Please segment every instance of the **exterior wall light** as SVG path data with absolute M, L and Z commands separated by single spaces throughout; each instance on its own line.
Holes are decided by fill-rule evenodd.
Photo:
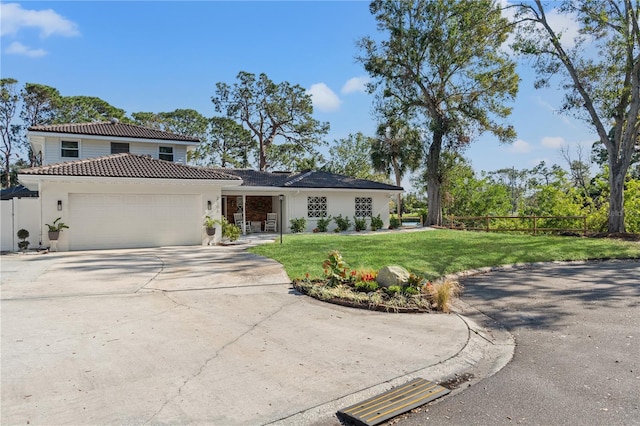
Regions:
M 212 208 L 212 203 L 209 199 L 207 202 L 207 210 L 211 210 Z
M 60 211 L 62 210 L 62 200 L 58 200 L 57 203 L 57 210 Z

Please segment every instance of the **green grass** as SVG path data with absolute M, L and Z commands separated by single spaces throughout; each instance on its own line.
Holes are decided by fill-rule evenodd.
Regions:
M 253 247 L 249 251 L 274 259 L 283 264 L 290 279 L 304 277 L 307 272 L 311 278 L 319 278 L 323 276 L 322 263 L 331 250 L 340 250 L 350 269 L 363 268 L 378 270 L 386 265 L 397 264 L 428 279 L 435 279 L 447 274 L 483 267 L 519 263 L 618 258 L 640 258 L 640 243 L 604 239 L 569 237 L 513 235 L 443 230 L 419 232 L 394 232 L 358 235 L 322 234 L 307 234 L 285 235 L 281 246 L 279 242 Z

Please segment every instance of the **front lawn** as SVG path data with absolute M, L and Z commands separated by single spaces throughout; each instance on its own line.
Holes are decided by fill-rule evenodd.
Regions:
M 376 234 L 296 234 L 284 236 L 283 243 L 266 244 L 250 248 L 251 252 L 271 258 L 283 264 L 288 275 L 291 279 L 304 277 L 307 272 L 312 279 L 324 277 L 322 264 L 331 250 L 338 250 L 351 269 L 378 269 L 388 265 L 401 265 L 411 272 L 432 280 L 451 273 L 488 266 L 546 261 L 621 258 L 640 258 L 640 243 L 619 241 L 603 238 L 591 238 L 515 235 L 443 230 L 418 232 L 387 232 Z

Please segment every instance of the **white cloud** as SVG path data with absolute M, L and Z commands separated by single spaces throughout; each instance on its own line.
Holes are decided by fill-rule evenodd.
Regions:
M 310 86 L 312 87 L 306 92 L 311 96 L 314 107 L 323 112 L 331 112 L 339 109 L 341 101 L 337 95 L 324 83 L 317 83 Z
M 568 49 L 574 47 L 575 45 L 574 41 L 575 37 L 579 35 L 579 25 L 578 20 L 575 15 L 571 14 L 570 15 L 559 13 L 557 9 L 553 9 L 551 12 L 547 13 L 547 20 L 550 26 L 557 34 L 561 34 L 561 38 L 560 41 L 564 48 Z
M 565 143 L 565 142 L 564 138 L 560 137 L 552 137 L 548 136 L 541 139 L 541 143 L 544 147 L 557 149 L 562 147 Z
M 509 148 L 510 153 L 515 153 L 519 154 L 523 153 L 527 153 L 531 151 L 531 147 L 530 144 L 525 141 L 519 139 L 519 140 L 515 141 Z
M 36 28 L 40 30 L 41 37 L 48 37 L 52 35 L 59 35 L 68 37 L 80 35 L 77 24 L 61 16 L 51 9 L 43 10 L 31 10 L 23 9 L 21 5 L 17 3 L 10 3 L 6 4 L 0 4 L 0 35 L 17 35 L 19 31 L 25 28 Z
M 5 51 L 6 54 L 11 54 L 27 56 L 33 58 L 38 57 L 42 57 L 48 53 L 43 49 L 32 49 L 18 42 L 14 42 L 9 45 Z
M 366 92 L 366 85 L 370 80 L 368 76 L 361 76 L 359 77 L 355 77 L 348 80 L 341 89 L 341 93 L 348 94 L 357 92 L 364 93 Z

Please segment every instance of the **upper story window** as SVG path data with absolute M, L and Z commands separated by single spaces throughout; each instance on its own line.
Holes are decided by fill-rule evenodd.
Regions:
M 111 154 L 128 153 L 130 152 L 129 147 L 129 143 L 113 142 L 111 142 Z
M 173 162 L 174 158 L 173 147 L 160 146 L 159 149 L 159 159 Z
M 69 141 L 61 140 L 61 157 L 74 158 L 79 158 L 79 141 Z
M 327 216 L 327 197 L 307 197 L 307 211 L 308 209 L 307 216 L 310 218 L 321 218 Z
M 355 217 L 371 217 L 373 209 L 372 208 L 372 197 L 355 197 Z

